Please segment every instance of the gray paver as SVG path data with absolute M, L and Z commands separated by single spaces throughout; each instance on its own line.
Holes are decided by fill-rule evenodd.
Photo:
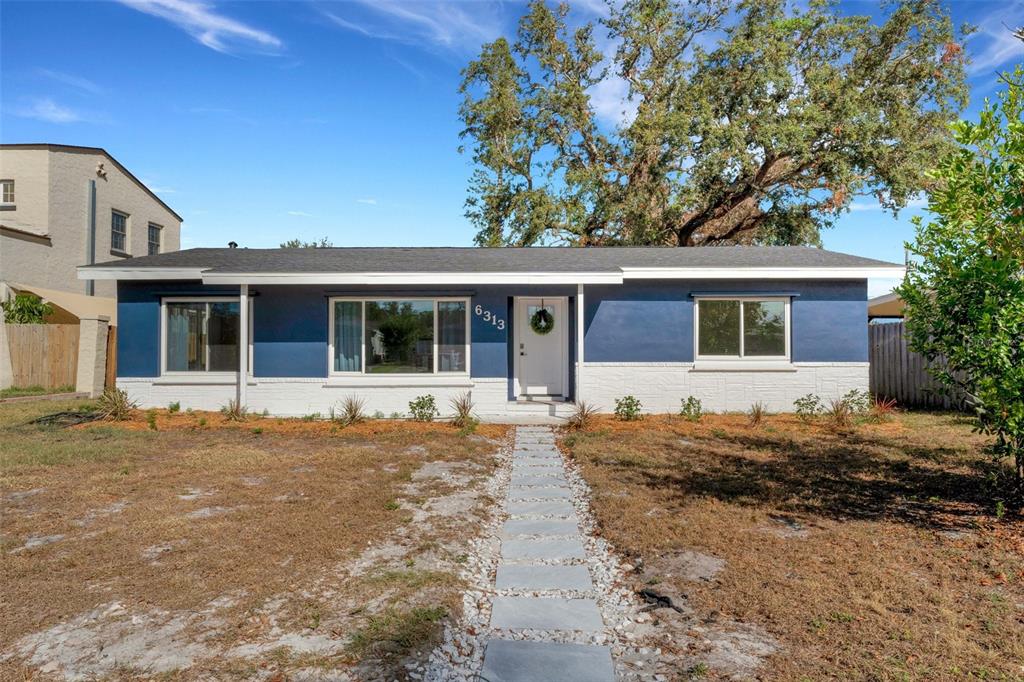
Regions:
M 509 501 L 508 508 L 509 514 L 513 516 L 554 516 L 566 518 L 575 518 L 575 510 L 572 504 L 567 500 L 530 501 L 526 500 Z
M 492 628 L 517 629 L 569 630 L 576 631 L 600 631 L 604 626 L 596 601 L 592 599 L 578 599 L 494 596 L 493 601 L 491 624 Z
M 511 519 L 505 522 L 502 530 L 503 536 L 508 537 L 519 535 L 545 535 L 549 536 L 564 535 L 578 535 L 579 530 L 575 519 Z
M 525 466 L 545 466 L 562 470 L 562 465 L 560 460 L 530 457 L 532 458 L 520 458 L 514 461 L 514 465 Z
M 614 671 L 609 647 L 602 646 L 564 643 L 502 640 L 495 639 L 488 643 L 485 653 L 482 677 L 490 682 L 535 682 L 539 680 L 549 680 L 561 682 L 613 682 Z
M 544 450 L 540 449 L 533 450 L 525 449 L 517 449 L 513 451 L 513 461 L 525 458 L 536 458 L 557 460 L 561 461 L 561 455 L 557 450 L 551 449 Z
M 549 475 L 535 475 L 527 474 L 513 475 L 511 479 L 511 485 L 516 486 L 539 486 L 566 485 L 568 482 L 564 475 L 560 473 L 553 473 Z
M 556 465 L 532 465 L 521 464 L 517 465 L 513 464 L 512 475 L 539 475 L 560 474 L 564 473 L 564 469 L 560 466 Z
M 567 486 L 563 487 L 512 487 L 509 491 L 509 500 L 537 499 L 538 500 L 569 499 L 571 496 L 571 491 Z
M 588 591 L 594 588 L 587 567 L 582 565 L 517 565 L 507 564 L 497 566 L 496 588 L 500 590 L 569 590 Z
M 585 558 L 585 551 L 579 537 L 567 538 L 508 539 L 501 542 L 501 556 L 504 561 L 556 560 L 579 559 Z

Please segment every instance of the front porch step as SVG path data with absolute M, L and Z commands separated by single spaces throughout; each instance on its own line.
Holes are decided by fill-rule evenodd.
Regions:
M 575 409 L 575 404 L 567 401 L 517 400 L 519 401 L 510 401 L 505 405 L 509 413 L 518 414 L 528 414 L 545 415 L 564 418 L 572 414 Z

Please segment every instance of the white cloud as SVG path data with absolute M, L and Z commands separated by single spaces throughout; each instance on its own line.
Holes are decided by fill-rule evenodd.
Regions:
M 302 217 L 308 217 L 310 218 L 314 216 L 307 212 L 295 210 L 287 211 L 287 214 L 291 216 Z
M 272 34 L 216 12 L 211 4 L 197 0 L 118 0 L 124 4 L 145 13 L 168 21 L 186 32 L 203 45 L 222 53 L 229 53 L 238 48 L 256 48 L 267 51 L 277 51 L 283 47 L 282 41 Z
M 854 212 L 863 211 L 876 211 L 885 210 L 881 204 L 876 201 L 872 202 L 861 202 L 853 201 L 849 206 L 849 210 Z M 905 209 L 913 209 L 926 208 L 928 205 L 928 199 L 924 196 L 918 196 L 908 200 Z
M 902 281 L 902 279 L 896 278 L 868 278 L 868 297 L 872 298 L 890 293 L 894 287 L 898 286 Z
M 602 80 L 589 89 L 590 101 L 596 117 L 607 124 L 615 126 L 628 126 L 637 115 L 638 103 L 628 97 L 629 86 L 625 80 L 615 74 L 609 74 Z
M 357 204 L 358 203 L 370 205 L 377 205 L 379 201 L 375 198 L 361 198 L 356 200 Z
M 36 119 L 51 123 L 64 124 L 78 122 L 84 120 L 80 113 L 72 109 L 57 103 L 49 98 L 37 98 L 30 101 L 25 105 L 14 109 L 12 113 L 20 117 Z
M 99 94 L 103 92 L 102 88 L 92 81 L 86 78 L 54 70 L 39 68 L 36 72 L 45 77 L 91 94 Z
M 453 2 L 427 3 L 396 0 L 355 0 L 350 4 L 360 9 L 358 18 L 348 11 L 344 17 L 335 12 L 323 11 L 324 16 L 338 27 L 369 37 L 418 45 L 424 45 L 452 50 L 478 50 L 482 43 L 492 40 L 501 34 L 503 25 L 500 5 L 489 3 L 461 3 Z
M 1005 16 L 992 14 L 980 27 L 977 33 L 967 39 L 968 53 L 972 60 L 968 70 L 973 74 L 993 70 L 1014 61 L 1018 61 L 1024 58 L 1024 41 L 1014 35 L 1013 31 L 1020 27 L 1020 17 L 1024 15 L 1024 2 L 1014 2 L 1003 8 L 1009 11 Z M 977 51 L 973 47 L 979 43 L 983 44 Z

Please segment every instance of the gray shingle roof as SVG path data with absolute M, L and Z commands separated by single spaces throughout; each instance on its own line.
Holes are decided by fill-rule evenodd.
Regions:
M 487 272 L 491 273 L 578 272 L 615 272 L 624 267 L 736 267 L 852 268 L 892 267 L 898 264 L 808 247 L 774 247 L 730 246 L 726 247 L 613 247 L 591 248 L 550 247 L 510 248 L 449 247 L 380 247 L 265 249 L 198 248 L 102 263 L 82 268 L 198 268 L 217 273 L 304 273 Z

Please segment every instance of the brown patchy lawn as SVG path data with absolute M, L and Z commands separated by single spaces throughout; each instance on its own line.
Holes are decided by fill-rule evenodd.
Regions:
M 984 441 L 962 416 L 912 413 L 898 415 L 895 422 L 863 425 L 839 434 L 823 424 L 806 425 L 791 416 L 772 416 L 757 428 L 743 415 L 709 415 L 697 425 L 677 417 L 652 417 L 630 424 L 603 418 L 586 433 L 567 435 L 562 441 L 594 491 L 593 507 L 603 535 L 637 567 L 637 585 L 676 594 L 694 611 L 685 619 L 664 608 L 653 612 L 666 633 L 677 620 L 674 636 L 680 676 L 720 678 L 725 672 L 708 664 L 710 647 L 705 635 L 719 623 L 750 624 L 773 637 L 782 647 L 763 661 L 756 676 L 774 680 L 1019 680 L 1024 679 L 1024 521 L 1019 518 L 996 520 L 985 494 Z M 724 568 L 708 580 L 656 574 L 684 549 L 725 560 Z
M 65 428 L 26 425 L 29 419 L 56 411 L 89 407 L 88 403 L 35 402 L 0 405 L 0 584 L 0 678 L 33 678 L 40 667 L 57 660 L 57 674 L 75 669 L 98 677 L 166 672 L 173 679 L 249 677 L 258 671 L 329 670 L 361 665 L 367 670 L 386 670 L 381 659 L 397 665 L 436 638 L 444 620 L 458 612 L 460 546 L 475 533 L 490 502 L 474 490 L 495 468 L 495 455 L 506 428 L 483 425 L 473 434 L 462 434 L 449 425 L 369 422 L 341 429 L 332 423 L 264 418 L 228 423 L 220 414 L 157 414 L 157 430 L 150 429 L 144 412 L 127 423 L 95 423 Z M 115 650 L 116 662 L 98 660 L 100 650 L 116 642 L 130 651 Z M 86 656 L 84 668 L 68 662 L 76 653 Z M 91 638 L 83 644 L 68 643 L 77 632 Z M 167 654 L 156 663 L 145 652 Z

